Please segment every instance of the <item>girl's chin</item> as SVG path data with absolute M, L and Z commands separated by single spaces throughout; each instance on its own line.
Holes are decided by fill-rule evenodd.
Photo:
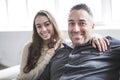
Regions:
M 45 37 L 47 38 L 43 38 L 43 40 L 47 40 L 46 41 L 50 39 L 49 37 Z

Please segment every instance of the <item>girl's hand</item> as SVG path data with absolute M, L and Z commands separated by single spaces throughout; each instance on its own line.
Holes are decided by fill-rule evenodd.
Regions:
M 53 48 L 50 49 L 46 52 L 51 56 L 53 56 L 55 53 L 55 49 Z
M 110 44 L 109 43 L 108 39 L 104 38 L 103 38 L 99 35 L 94 35 L 92 38 L 92 45 L 94 48 L 98 48 L 100 50 L 98 51 L 103 51 L 107 50 L 108 47 L 106 46 Z

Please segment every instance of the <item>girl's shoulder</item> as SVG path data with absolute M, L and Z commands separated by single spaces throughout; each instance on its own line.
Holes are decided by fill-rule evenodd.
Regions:
M 29 41 L 24 44 L 24 48 L 26 48 L 30 47 L 30 46 L 32 42 L 30 41 Z

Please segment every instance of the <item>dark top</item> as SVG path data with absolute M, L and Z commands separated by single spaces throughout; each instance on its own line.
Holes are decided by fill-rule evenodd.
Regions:
M 110 44 L 108 47 L 108 50 L 104 52 L 100 52 L 99 50 L 92 47 L 92 42 L 90 41 L 87 43 L 86 44 L 77 46 L 73 49 L 65 44 L 63 48 L 57 50 L 56 53 L 52 59 L 50 63 L 46 68 L 42 75 L 40 76 L 38 80 L 119 80 L 119 76 L 120 64 L 120 41 L 113 38 L 109 36 L 107 37 L 105 37 L 109 40 Z

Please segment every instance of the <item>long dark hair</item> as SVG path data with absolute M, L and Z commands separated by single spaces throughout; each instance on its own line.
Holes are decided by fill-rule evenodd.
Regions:
M 44 44 L 43 43 L 43 39 L 38 35 L 35 25 L 35 21 L 36 17 L 41 16 L 46 16 L 49 20 L 53 26 L 54 32 L 54 33 L 51 38 L 49 43 L 48 44 L 48 48 L 53 48 L 60 39 L 61 41 L 61 43 L 59 45 L 60 48 L 62 41 L 63 43 L 63 38 L 61 37 L 61 33 L 58 28 L 58 26 L 54 17 L 48 12 L 44 10 L 42 10 L 38 12 L 35 17 L 33 23 L 33 29 L 32 42 L 28 50 L 30 51 L 28 51 L 29 53 L 28 54 L 27 63 L 23 70 L 26 74 L 27 73 L 29 72 L 37 66 L 37 62 L 41 55 L 41 51 Z

